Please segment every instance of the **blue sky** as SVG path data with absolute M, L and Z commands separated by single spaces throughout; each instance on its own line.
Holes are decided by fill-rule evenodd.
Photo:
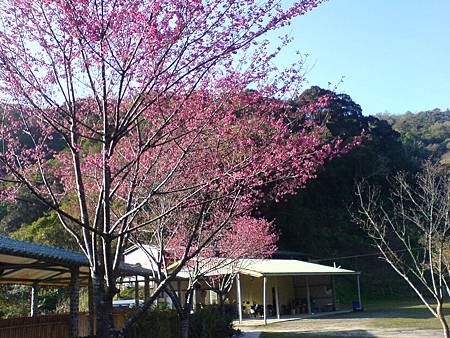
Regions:
M 400 113 L 408 111 L 414 112 L 436 108 L 450 108 L 450 0 L 330 0 L 306 15 L 296 19 L 286 32 L 294 37 L 293 43 L 283 51 L 278 60 L 279 65 L 290 64 L 294 61 L 296 50 L 309 55 L 307 59 L 307 88 L 312 85 L 318 85 L 324 88 L 329 88 L 328 83 L 337 84 L 343 76 L 344 82 L 339 85 L 337 91 L 349 94 L 353 100 L 362 106 L 364 114 L 374 114 L 379 112 Z

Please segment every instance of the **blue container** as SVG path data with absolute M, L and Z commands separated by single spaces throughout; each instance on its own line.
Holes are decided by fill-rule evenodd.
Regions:
M 363 309 L 360 303 L 358 302 L 360 301 L 353 301 L 352 303 L 352 307 L 353 311 L 362 311 Z

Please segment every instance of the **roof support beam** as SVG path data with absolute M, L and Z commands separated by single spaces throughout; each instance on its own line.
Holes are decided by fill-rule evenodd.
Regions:
M 278 286 L 279 285 L 275 286 L 275 297 L 276 307 L 276 311 L 277 319 L 280 319 L 280 314 L 279 297 L 279 290 Z
M 236 274 L 236 279 L 237 297 L 238 299 L 237 303 L 238 307 L 239 323 L 242 324 L 242 301 L 241 288 L 240 277 L 240 273 Z
M 361 296 L 360 283 L 360 276 L 358 273 L 357 278 L 357 288 L 358 296 L 359 306 L 361 310 L 362 308 Z
M 335 311 L 336 311 L 336 286 L 335 277 L 331 275 L 330 278 L 331 278 L 332 292 L 332 303 L 333 301 L 332 310 Z
M 27 263 L 0 263 L 0 267 L 2 270 L 15 269 L 21 269 L 25 268 L 34 269 L 38 269 L 55 268 L 55 265 L 53 264 L 41 262 L 35 261 L 37 262 Z
M 264 323 L 266 326 L 267 322 L 267 278 L 265 275 L 263 278 L 263 309 Z
M 309 277 L 307 276 L 305 277 L 306 289 L 307 306 L 307 310 L 308 314 L 311 314 L 312 312 L 311 303 L 310 290 L 309 281 Z

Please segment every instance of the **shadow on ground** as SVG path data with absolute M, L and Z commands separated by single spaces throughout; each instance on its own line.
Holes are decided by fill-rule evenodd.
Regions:
M 401 309 L 389 310 L 383 310 L 371 311 L 355 312 L 346 313 L 327 316 L 320 317 L 316 318 L 309 318 L 310 320 L 333 319 L 359 318 L 361 319 L 368 318 L 397 318 L 426 319 L 435 318 L 428 309 L 424 308 L 399 308 Z M 445 309 L 444 314 L 445 312 L 446 316 L 450 315 L 450 309 Z
M 348 330 L 344 331 L 338 331 L 316 332 L 309 332 L 307 331 L 299 333 L 291 333 L 269 332 L 263 332 L 260 337 L 261 338 L 313 338 L 350 337 L 357 337 L 364 338 L 377 337 L 372 334 L 364 330 Z

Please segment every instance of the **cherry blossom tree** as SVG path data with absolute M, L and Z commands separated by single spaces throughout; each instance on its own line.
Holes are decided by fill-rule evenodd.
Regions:
M 218 294 L 222 308 L 224 297 L 231 287 L 238 268 L 245 265 L 244 258 L 264 258 L 270 256 L 275 250 L 278 237 L 271 223 L 263 219 L 258 219 L 248 216 L 227 216 L 227 222 L 216 212 L 204 210 L 200 222 L 196 215 L 187 220 L 184 212 L 182 224 L 179 219 L 172 218 L 171 222 L 176 221 L 175 225 L 166 221 L 158 226 L 158 230 L 152 229 L 150 238 L 144 232 L 142 242 L 150 245 L 140 245 L 155 268 L 158 272 L 156 280 L 163 280 L 180 261 L 184 257 L 186 249 L 196 254 L 189 254 L 192 258 L 183 264 L 183 269 L 179 277 L 185 278 L 187 282 L 183 292 L 177 291 L 174 283 L 169 283 L 164 290 L 170 297 L 181 321 L 182 337 L 188 337 L 189 331 L 189 317 L 196 303 L 195 290 L 202 284 L 209 287 Z M 176 231 L 167 230 L 176 226 Z M 212 231 L 217 234 L 211 236 Z
M 224 305 L 225 297 L 230 291 L 236 276 L 240 269 L 245 268 L 248 264 L 248 259 L 262 259 L 271 257 L 277 248 L 278 235 L 273 226 L 273 222 L 269 222 L 264 219 L 257 219 L 246 216 L 238 219 L 235 226 L 226 230 L 223 235 L 219 237 L 215 247 L 215 256 L 219 256 L 224 262 L 219 261 L 214 265 L 214 259 L 211 259 L 213 264 L 207 263 L 207 268 L 205 273 L 200 276 L 209 288 L 217 294 L 222 311 Z
M 173 206 L 173 195 L 158 199 L 158 204 L 144 210 L 146 219 L 155 219 L 155 215 L 164 215 L 151 224 L 142 228 L 134 238 L 137 243 L 150 244 L 151 248 L 146 254 L 155 268 L 155 278 L 161 287 L 165 288 L 167 278 L 182 267 L 189 273 L 189 282 L 186 302 L 179 312 L 186 320 L 190 311 L 192 291 L 199 280 L 205 277 L 209 271 L 236 265 L 238 259 L 247 257 L 260 258 L 268 256 L 275 248 L 274 244 L 275 236 L 269 223 L 263 220 L 256 220 L 248 216 L 260 202 L 266 199 L 278 199 L 302 186 L 310 179 L 323 161 L 348 150 L 350 147 L 342 147 L 339 141 L 332 147 L 324 142 L 320 137 L 322 129 L 311 123 L 305 123 L 302 129 L 293 134 L 288 121 L 281 112 L 293 109 L 288 102 L 277 100 L 267 100 L 255 91 L 240 96 L 236 107 L 228 107 L 236 112 L 232 125 L 228 125 L 218 139 L 216 133 L 200 144 L 209 146 L 199 148 L 191 164 L 195 163 L 194 167 L 185 168 L 177 183 L 185 179 L 192 183 L 199 177 L 206 177 L 209 165 L 216 172 L 218 168 L 228 168 L 225 177 L 211 185 L 203 188 L 202 192 L 191 198 L 188 205 L 181 206 L 175 211 L 168 214 L 167 210 Z M 225 287 L 231 287 L 232 277 L 224 283 L 220 294 L 226 292 Z M 201 159 L 206 159 L 208 165 L 200 165 Z M 145 311 L 149 303 L 147 302 L 140 311 Z M 174 304 L 181 304 L 180 300 L 174 299 Z M 238 177 L 230 177 L 231 172 Z M 172 262 L 177 262 L 175 270 Z
M 320 128 L 307 123 L 302 131 L 293 135 L 282 112 L 292 108 L 281 97 L 288 92 L 290 84 L 302 79 L 296 69 L 282 73 L 279 78 L 272 77 L 271 61 L 280 49 L 273 51 L 261 37 L 267 32 L 288 25 L 292 18 L 302 15 L 317 5 L 321 0 L 304 0 L 287 7 L 273 0 L 184 1 L 108 0 L 57 1 L 53 0 L 4 0 L 0 5 L 0 80 L 2 104 L 0 130 L 1 137 L 0 170 L 2 182 L 2 198 L 13 198 L 19 189 L 27 189 L 35 200 L 56 212 L 65 229 L 74 237 L 89 261 L 94 289 L 97 320 L 97 337 L 113 337 L 112 300 L 117 291 L 115 282 L 123 251 L 132 235 L 171 214 L 191 208 L 207 208 L 211 200 L 226 204 L 222 223 L 226 224 L 236 208 L 248 209 L 258 200 L 265 198 L 281 198 L 304 185 L 327 159 L 342 151 L 341 144 L 328 145 L 320 137 Z M 151 303 L 156 295 L 197 251 L 188 249 L 180 260 L 181 264 L 164 279 L 147 304 Z M 170 201 L 162 213 L 151 213 L 159 208 L 161 201 Z M 245 92 L 249 87 L 258 89 L 252 92 Z M 211 231 L 212 240 L 219 231 Z M 63 152 L 55 144 L 63 144 Z

